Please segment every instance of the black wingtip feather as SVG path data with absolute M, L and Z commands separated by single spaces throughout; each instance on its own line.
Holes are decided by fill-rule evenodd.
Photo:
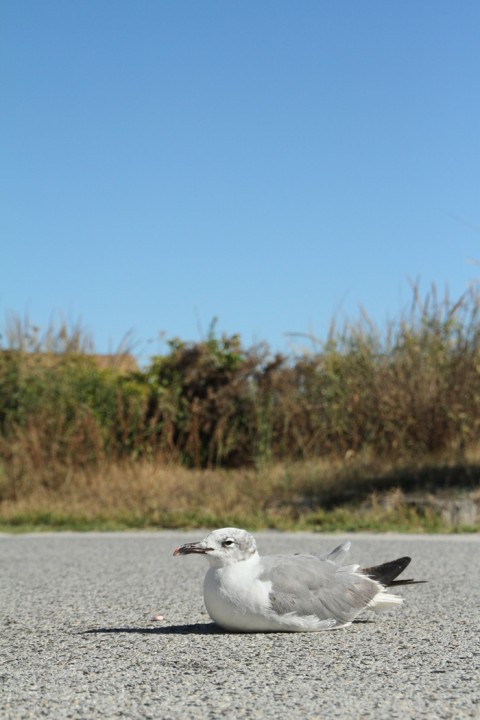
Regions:
M 400 580 L 396 580 L 397 576 L 401 574 L 411 561 L 410 557 L 406 556 L 374 567 L 362 569 L 362 573 L 382 584 L 386 587 L 397 585 L 411 584 L 417 582 L 419 582 L 411 579 Z

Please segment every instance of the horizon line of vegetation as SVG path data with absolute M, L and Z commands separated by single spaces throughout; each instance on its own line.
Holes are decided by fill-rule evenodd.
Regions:
M 256 469 L 280 463 L 294 464 L 320 461 L 343 467 L 327 484 L 332 495 L 345 494 L 375 467 L 422 467 L 422 463 L 465 466 L 478 455 L 480 422 L 480 295 L 474 287 L 454 302 L 446 294 L 440 299 L 434 285 L 424 299 L 414 284 L 412 305 L 397 320 L 380 329 L 365 315 L 339 329 L 333 323 L 328 338 L 307 352 L 292 356 L 271 353 L 265 344 L 244 348 L 238 335 L 216 334 L 214 322 L 206 339 L 197 342 L 169 341 L 167 354 L 153 357 L 146 368 L 133 370 L 99 366 L 90 354 L 94 349 L 80 325 L 51 325 L 44 335 L 27 320 L 11 319 L 6 334 L 6 347 L 0 346 L 0 502 L 14 502 L 41 489 L 52 493 L 66 487 L 76 473 L 95 472 L 110 463 L 138 461 L 196 469 Z M 320 480 L 311 472 L 299 491 L 311 497 L 321 497 Z

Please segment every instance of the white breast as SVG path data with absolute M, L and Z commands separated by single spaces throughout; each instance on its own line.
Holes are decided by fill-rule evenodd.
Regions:
M 271 583 L 259 580 L 258 575 L 258 557 L 222 568 L 209 568 L 204 580 L 204 597 L 206 608 L 212 620 L 225 629 L 241 631 L 262 631 L 274 629 L 278 627 L 273 617 L 269 620 Z

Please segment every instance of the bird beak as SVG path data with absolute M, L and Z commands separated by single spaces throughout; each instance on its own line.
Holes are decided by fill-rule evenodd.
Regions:
M 212 548 L 207 547 L 201 542 L 194 543 L 189 543 L 175 549 L 173 553 L 174 556 L 178 555 L 195 554 L 204 554 L 212 550 Z

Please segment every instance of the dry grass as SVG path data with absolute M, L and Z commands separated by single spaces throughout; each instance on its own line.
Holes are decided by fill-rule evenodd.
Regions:
M 254 516 L 265 503 L 265 494 L 269 494 L 268 484 L 274 494 L 278 478 L 273 474 L 265 475 L 252 470 L 235 471 L 221 470 L 189 470 L 178 465 L 158 467 L 146 461 L 133 463 L 127 461 L 107 465 L 100 471 L 88 470 L 73 472 L 66 476 L 61 487 L 53 491 L 41 485 L 16 500 L 4 501 L 0 507 L 0 519 L 7 523 L 17 516 L 42 515 L 62 516 L 83 519 L 88 522 L 124 522 L 129 525 L 176 526 L 210 524 L 208 519 Z
M 142 528 L 213 527 L 231 525 L 278 528 L 311 528 L 319 530 L 378 530 L 429 531 L 458 529 L 442 520 L 434 505 L 412 506 L 396 484 L 406 480 L 415 483 L 413 467 L 405 468 L 403 477 L 400 469 L 371 464 L 369 475 L 364 463 L 356 464 L 350 459 L 343 463 L 329 463 L 323 460 L 292 465 L 277 464 L 258 469 L 226 470 L 190 470 L 180 466 L 158 466 L 147 461 L 106 464 L 100 471 L 82 470 L 67 473 L 61 486 L 53 489 L 40 484 L 16 499 L 4 500 L 0 505 L 0 526 L 12 529 L 16 527 L 99 528 Z M 416 470 L 425 472 L 425 467 Z
M 0 522 L 63 525 L 184 526 L 234 523 L 252 526 L 302 526 L 325 527 L 342 524 L 358 528 L 387 522 L 414 527 L 435 526 L 435 514 L 396 503 L 394 514 L 381 503 L 364 505 L 367 497 L 394 491 L 433 493 L 454 488 L 478 487 L 480 414 L 480 294 L 472 290 L 456 302 L 438 296 L 434 287 L 423 301 L 414 286 L 412 309 L 382 331 L 365 317 L 338 330 L 334 326 L 326 342 L 316 344 L 312 351 L 295 357 L 273 356 L 265 345 L 244 349 L 238 336 L 215 336 L 213 325 L 207 338 L 198 344 L 172 340 L 166 355 L 153 358 L 148 369 L 128 372 L 109 357 L 108 367 L 99 367 L 90 339 L 78 324 L 69 328 L 63 320 L 43 333 L 26 320 L 9 320 L 6 348 L 0 348 Z M 126 347 L 121 347 L 117 357 L 126 358 Z

